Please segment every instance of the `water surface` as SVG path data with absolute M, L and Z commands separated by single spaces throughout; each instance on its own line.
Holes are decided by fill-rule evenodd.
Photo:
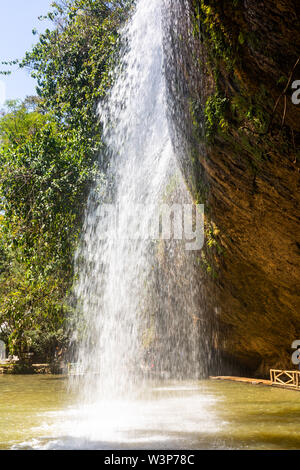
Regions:
M 150 383 L 140 396 L 131 401 L 98 402 L 95 406 L 77 406 L 75 394 L 71 394 L 68 388 L 68 380 L 60 376 L 0 376 L 0 449 L 37 449 L 300 449 L 300 433 L 297 426 L 300 418 L 300 392 L 268 387 L 218 381 Z

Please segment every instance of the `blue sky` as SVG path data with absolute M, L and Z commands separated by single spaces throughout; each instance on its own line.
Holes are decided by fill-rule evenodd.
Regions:
M 31 49 L 32 45 L 38 41 L 38 35 L 34 36 L 31 31 L 35 28 L 41 34 L 51 23 L 47 21 L 39 21 L 38 16 L 46 14 L 49 11 L 52 0 L 0 0 L 0 62 L 23 57 L 26 51 Z M 35 94 L 35 80 L 32 79 L 29 72 L 25 70 L 18 70 L 17 66 L 13 66 L 13 73 L 9 76 L 0 75 L 0 104 L 1 106 L 4 96 L 3 90 L 5 89 L 5 99 L 22 99 L 29 95 Z M 0 69 L 4 70 L 6 67 L 0 65 Z

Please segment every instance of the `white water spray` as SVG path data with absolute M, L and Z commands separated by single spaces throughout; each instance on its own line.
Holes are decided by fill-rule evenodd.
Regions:
M 100 196 L 96 188 L 91 192 L 84 226 L 82 246 L 77 255 L 79 278 L 76 288 L 78 307 L 83 315 L 86 327 L 81 340 L 78 361 L 84 376 L 81 399 L 89 403 L 109 398 L 135 398 L 147 378 L 194 378 L 199 376 L 201 369 L 199 350 L 199 326 L 200 322 L 197 285 L 193 254 L 186 251 L 184 241 L 157 241 L 145 240 L 145 231 L 156 207 L 163 202 L 185 204 L 192 202 L 184 183 L 172 148 L 167 116 L 166 89 L 164 69 L 162 18 L 162 0 L 139 0 L 131 19 L 122 33 L 123 50 L 114 85 L 106 102 L 98 106 L 104 130 L 104 138 L 110 163 L 109 176 L 105 194 Z M 103 221 L 102 212 L 104 202 L 112 202 L 120 208 L 119 219 L 119 234 L 126 234 L 129 219 L 136 227 L 134 240 L 110 237 L 103 239 Z M 131 211 L 135 204 L 142 204 L 146 210 L 137 214 Z M 110 227 L 113 220 L 108 220 Z

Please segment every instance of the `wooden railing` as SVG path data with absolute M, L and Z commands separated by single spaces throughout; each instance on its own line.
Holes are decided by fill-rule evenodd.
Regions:
M 300 371 L 294 370 L 293 371 L 281 370 L 271 369 L 270 372 L 270 379 L 272 384 L 291 387 L 296 388 L 300 388 Z

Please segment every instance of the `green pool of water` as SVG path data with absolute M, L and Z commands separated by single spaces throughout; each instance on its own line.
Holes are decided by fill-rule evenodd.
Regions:
M 218 381 L 151 383 L 135 400 L 99 403 L 83 408 L 76 404 L 76 393 L 70 393 L 67 378 L 59 376 L 0 376 L 0 449 L 18 448 L 27 449 L 81 449 L 210 449 L 300 449 L 300 432 L 297 427 L 300 420 L 300 393 L 296 391 L 262 386 Z

